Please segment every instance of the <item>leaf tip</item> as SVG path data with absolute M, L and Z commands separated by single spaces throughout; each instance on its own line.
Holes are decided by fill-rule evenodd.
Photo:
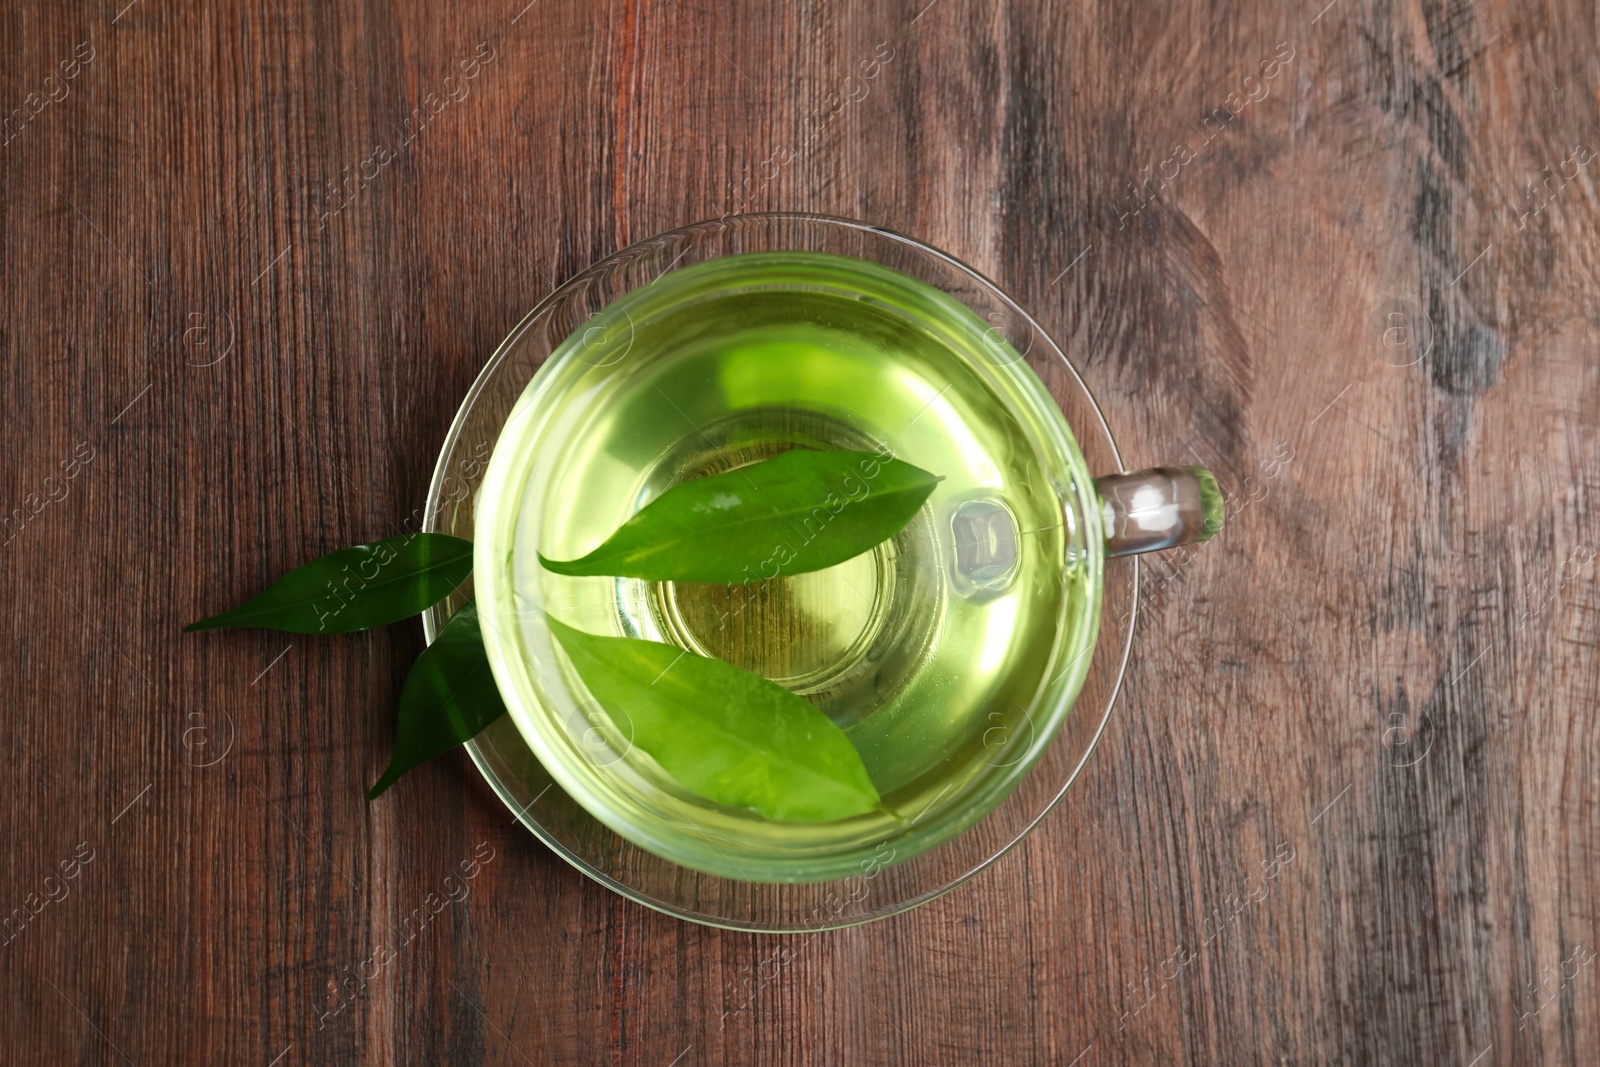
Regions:
M 392 765 L 366 794 L 366 799 L 371 802 L 388 790 L 404 772 L 394 773 Z

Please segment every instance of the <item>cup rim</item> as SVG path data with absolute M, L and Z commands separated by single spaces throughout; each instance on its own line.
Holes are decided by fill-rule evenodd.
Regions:
M 1078 436 L 1097 430 L 1119 469 L 1125 464 L 1100 405 L 1078 371 L 1036 320 L 989 277 L 948 253 L 886 227 L 838 217 L 800 212 L 766 212 L 720 217 L 665 231 L 615 251 L 576 273 L 541 299 L 502 341 L 469 390 L 448 432 L 430 487 L 425 529 L 436 528 L 451 470 L 449 460 L 458 445 L 468 415 L 527 332 L 551 307 L 581 285 L 591 282 L 632 251 L 679 235 L 689 237 L 715 226 L 773 221 L 823 224 L 871 234 L 905 246 L 976 281 L 1032 330 L 1035 339 L 1047 346 L 1050 361 L 1064 368 L 1098 425 L 1088 427 L 1072 421 L 1068 439 L 1079 465 L 1089 467 Z M 894 914 L 948 892 L 989 867 L 1023 840 L 1056 805 L 1081 772 L 1103 736 L 1120 690 L 1131 651 L 1138 608 L 1138 560 L 1132 560 L 1132 590 L 1126 618 L 1127 630 L 1103 712 L 1060 788 L 1011 834 L 1001 847 L 957 876 L 894 907 L 820 926 L 809 924 L 794 929 L 834 928 Z M 520 819 L 569 863 L 616 891 L 657 910 L 694 921 L 733 928 L 773 928 L 693 914 L 653 898 L 595 868 L 536 822 Z M 516 810 L 481 745 L 473 741 L 466 746 L 477 767 L 510 807 Z M 442 607 L 425 613 L 423 628 L 431 643 L 450 612 Z M 1093 627 L 1099 627 L 1099 594 L 1108 577 L 1102 565 L 1096 572 Z M 1084 655 L 1092 659 L 1097 639 L 1091 634 Z M 941 848 L 964 836 L 965 830 L 933 847 Z M 1081 674 L 1071 693 L 1075 701 L 1083 679 Z M 1097 524 L 1098 514 L 1088 507 L 1088 520 Z M 888 267 L 882 261 L 866 259 L 873 267 Z M 1096 524 L 1089 530 L 1091 540 L 1099 536 Z M 711 877 L 728 877 L 688 868 Z M 1055 404 L 1046 386 L 1046 399 Z

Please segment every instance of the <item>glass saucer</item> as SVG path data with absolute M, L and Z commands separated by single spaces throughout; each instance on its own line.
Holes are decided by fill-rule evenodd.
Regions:
M 1131 649 L 1137 611 L 1138 559 L 1127 557 L 1106 560 L 1100 629 L 1086 678 L 1068 718 L 1038 763 L 1011 795 L 971 829 L 937 848 L 896 865 L 822 883 L 760 884 L 722 878 L 679 866 L 635 846 L 601 823 L 555 785 L 508 716 L 498 720 L 465 746 L 485 780 L 520 823 L 573 866 L 609 889 L 656 910 L 693 922 L 748 931 L 797 932 L 837 928 L 888 917 L 940 896 L 985 870 L 1024 838 L 1055 806 L 1082 770 L 1110 719 Z M 502 343 L 469 391 L 446 437 L 428 495 L 424 529 L 472 539 L 476 490 L 506 417 L 544 360 L 613 299 L 674 269 L 743 251 L 822 251 L 879 262 L 942 289 L 972 307 L 1034 369 L 1066 416 L 1090 470 L 1104 475 L 1125 469 L 1108 425 L 1081 377 L 1037 324 L 990 281 L 952 257 L 903 235 L 861 223 L 813 215 L 775 213 L 731 216 L 674 230 L 623 249 L 579 273 L 538 304 Z M 470 594 L 470 584 L 423 615 L 428 641 Z M 625 344 L 606 335 L 585 356 L 600 364 L 625 357 Z

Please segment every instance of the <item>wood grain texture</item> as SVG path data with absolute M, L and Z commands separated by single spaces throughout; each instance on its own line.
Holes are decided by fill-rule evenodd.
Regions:
M 1285 5 L 1053 3 L 713 4 L 705 0 L 348 3 L 29 2 L 1 9 L 0 363 L 4 744 L 14 767 L 0 819 L 2 1062 L 326 1064 L 1589 1064 L 1600 1054 L 1600 453 L 1600 170 L 1573 157 L 1600 146 L 1594 4 L 1360 0 Z M 439 760 L 373 806 L 362 795 L 385 761 L 416 628 L 330 640 L 178 631 L 314 554 L 395 532 L 416 512 L 454 408 L 496 344 L 551 285 L 629 240 L 734 209 L 816 210 L 889 224 L 972 261 L 1036 313 L 1082 368 L 1132 463 L 1206 462 L 1234 500 L 1219 540 L 1147 572 L 1141 635 L 1118 712 L 1086 775 L 1030 841 L 977 881 L 913 913 L 860 929 L 789 940 L 690 927 L 607 894 L 517 830 L 462 757 Z M 448 904 L 340 1011 L 337 991 L 391 930 L 488 849 L 465 900 Z

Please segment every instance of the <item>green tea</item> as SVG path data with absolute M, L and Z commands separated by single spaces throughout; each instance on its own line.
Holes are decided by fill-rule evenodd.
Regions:
M 1082 542 L 1066 500 L 1081 474 L 1066 461 L 1065 426 L 1027 366 L 975 316 L 939 292 L 884 270 L 835 256 L 744 255 L 672 272 L 608 310 L 568 344 L 570 366 L 541 401 L 553 414 L 545 437 L 562 442 L 540 457 L 543 492 L 531 510 L 538 543 L 515 547 L 519 611 L 545 611 L 584 631 L 662 641 L 759 672 L 812 702 L 848 734 L 883 799 L 883 811 L 848 821 L 850 841 L 882 840 L 959 806 L 963 816 L 938 836 L 956 832 L 1003 798 L 1065 715 L 1064 701 L 1048 699 L 1082 663 L 1094 626 Z M 575 558 L 593 549 L 641 507 L 680 482 L 758 462 L 793 448 L 878 450 L 944 478 L 916 518 L 889 542 L 827 570 L 788 576 L 777 565 L 736 586 L 539 573 L 534 548 L 552 558 Z M 792 844 L 822 846 L 822 830 L 768 827 L 748 811 L 711 812 L 627 743 L 626 726 L 589 712 L 586 733 L 606 772 L 661 793 L 675 810 L 723 835 L 772 833 Z M 796 539 L 827 535 L 824 517 L 795 527 Z

